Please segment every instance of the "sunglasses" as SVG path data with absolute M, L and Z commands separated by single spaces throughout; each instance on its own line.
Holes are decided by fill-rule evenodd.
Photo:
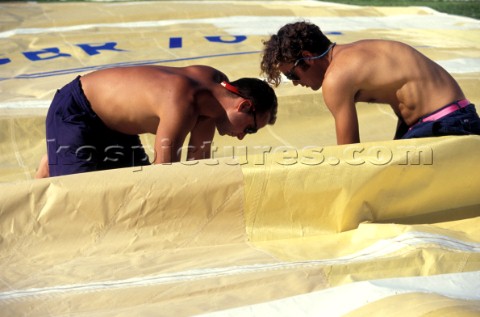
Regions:
M 300 79 L 298 75 L 294 72 L 296 67 L 302 62 L 306 60 L 310 60 L 319 59 L 325 56 L 336 44 L 335 42 L 329 46 L 325 52 L 318 56 L 300 58 L 295 61 L 293 66 L 289 71 L 285 73 L 285 77 L 289 80 L 294 81 L 299 81 Z
M 224 88 L 237 95 L 245 99 L 249 104 L 251 110 L 250 112 L 253 116 L 254 122 L 254 126 L 245 128 L 244 131 L 245 134 L 253 134 L 257 132 L 258 131 L 258 127 L 257 123 L 256 114 L 255 108 L 250 100 L 241 95 L 237 88 L 234 86 L 225 81 L 224 81 L 220 83 Z
M 300 79 L 296 73 L 295 75 L 294 69 L 301 63 L 299 62 L 303 62 L 304 58 L 302 58 L 296 60 L 293 66 L 289 71 L 285 73 L 285 75 L 288 80 L 295 81 L 299 81 Z

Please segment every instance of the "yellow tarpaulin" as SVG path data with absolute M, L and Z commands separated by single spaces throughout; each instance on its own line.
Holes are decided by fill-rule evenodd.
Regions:
M 215 136 L 213 158 L 208 160 L 89 173 L 38 180 L 32 180 L 40 158 L 46 151 L 44 116 L 55 91 L 78 75 L 106 67 L 151 64 L 178 66 L 205 64 L 217 67 L 232 79 L 258 76 L 262 41 L 286 23 L 304 19 L 318 24 L 333 41 L 344 43 L 366 38 L 398 39 L 415 47 L 450 71 L 471 101 L 480 105 L 480 20 L 443 14 L 421 7 L 359 7 L 312 1 L 195 1 L 136 2 L 1 3 L 0 102 L 0 306 L 1 316 L 426 316 L 478 316 L 480 312 L 480 136 L 470 136 L 391 141 L 397 119 L 386 105 L 358 104 L 362 144 L 336 146 L 333 122 L 320 94 L 285 82 L 275 90 L 279 98 L 278 122 L 241 141 L 228 137 Z M 144 135 L 142 140 L 151 155 L 153 136 Z

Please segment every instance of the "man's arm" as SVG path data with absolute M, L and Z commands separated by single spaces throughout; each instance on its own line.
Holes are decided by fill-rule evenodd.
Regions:
M 168 111 L 163 112 L 161 118 L 156 134 L 155 143 L 155 155 L 154 164 L 177 162 L 181 160 L 182 147 L 189 132 L 194 128 L 197 117 L 190 103 L 186 100 L 179 100 L 176 105 L 168 108 Z
M 334 117 L 336 130 L 337 144 L 345 144 L 360 143 L 358 120 L 354 97 L 355 97 L 354 91 L 351 91 L 348 87 L 330 82 L 325 85 L 324 83 L 323 90 L 324 100 L 328 108 Z
M 356 109 L 353 100 L 351 103 L 339 104 L 336 105 L 337 109 L 333 115 L 335 120 L 336 133 L 338 145 L 347 144 L 358 143 L 360 142 L 359 131 L 358 119 Z
M 191 132 L 187 156 L 187 160 L 195 160 L 206 159 L 210 158 L 211 154 L 211 143 L 213 139 L 215 132 L 215 125 L 214 120 L 210 119 L 199 119 Z
M 167 129 L 161 123 L 158 129 L 155 140 L 155 149 L 154 164 L 170 163 L 175 162 L 179 162 L 181 158 L 182 149 L 183 143 L 188 133 L 183 131 L 183 129 Z

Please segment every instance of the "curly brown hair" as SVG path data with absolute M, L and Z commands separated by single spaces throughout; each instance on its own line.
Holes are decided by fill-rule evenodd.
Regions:
M 261 73 L 266 75 L 269 83 L 278 86 L 281 81 L 281 73 L 278 68 L 280 63 L 292 63 L 301 57 L 302 51 L 308 51 L 314 54 L 318 54 L 328 48 L 331 42 L 322 32 L 319 27 L 314 24 L 304 21 L 287 24 L 280 28 L 276 35 L 272 35 L 269 40 L 263 41 L 264 46 L 263 53 L 263 57 L 261 63 Z

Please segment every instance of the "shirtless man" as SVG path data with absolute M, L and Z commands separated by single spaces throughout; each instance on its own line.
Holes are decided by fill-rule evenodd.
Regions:
M 141 66 L 100 70 L 78 77 L 57 92 L 48 111 L 46 122 L 47 150 L 48 158 L 43 158 L 36 177 L 55 176 L 149 164 L 148 158 L 140 142 L 139 134 L 146 133 L 156 134 L 153 164 L 176 162 L 180 161 L 182 146 L 190 132 L 187 156 L 188 160 L 210 158 L 211 142 L 217 129 L 220 135 L 228 135 L 241 139 L 276 120 L 277 99 L 273 90 L 266 82 L 253 78 L 243 78 L 230 82 L 225 74 L 216 69 L 206 66 L 173 67 L 155 66 Z
M 269 40 L 265 41 L 261 69 L 271 84 L 279 85 L 282 73 L 296 85 L 300 84 L 315 91 L 322 87 L 324 102 L 334 117 L 338 144 L 347 144 L 360 142 L 357 114 L 355 106 L 356 102 L 382 103 L 390 105 L 399 119 L 395 139 L 449 135 L 480 134 L 480 121 L 473 104 L 469 102 L 453 77 L 440 66 L 410 46 L 396 41 L 378 40 L 364 40 L 348 44 L 337 45 L 329 40 L 316 25 L 306 22 L 298 22 L 283 26 L 276 35 L 272 35 Z

